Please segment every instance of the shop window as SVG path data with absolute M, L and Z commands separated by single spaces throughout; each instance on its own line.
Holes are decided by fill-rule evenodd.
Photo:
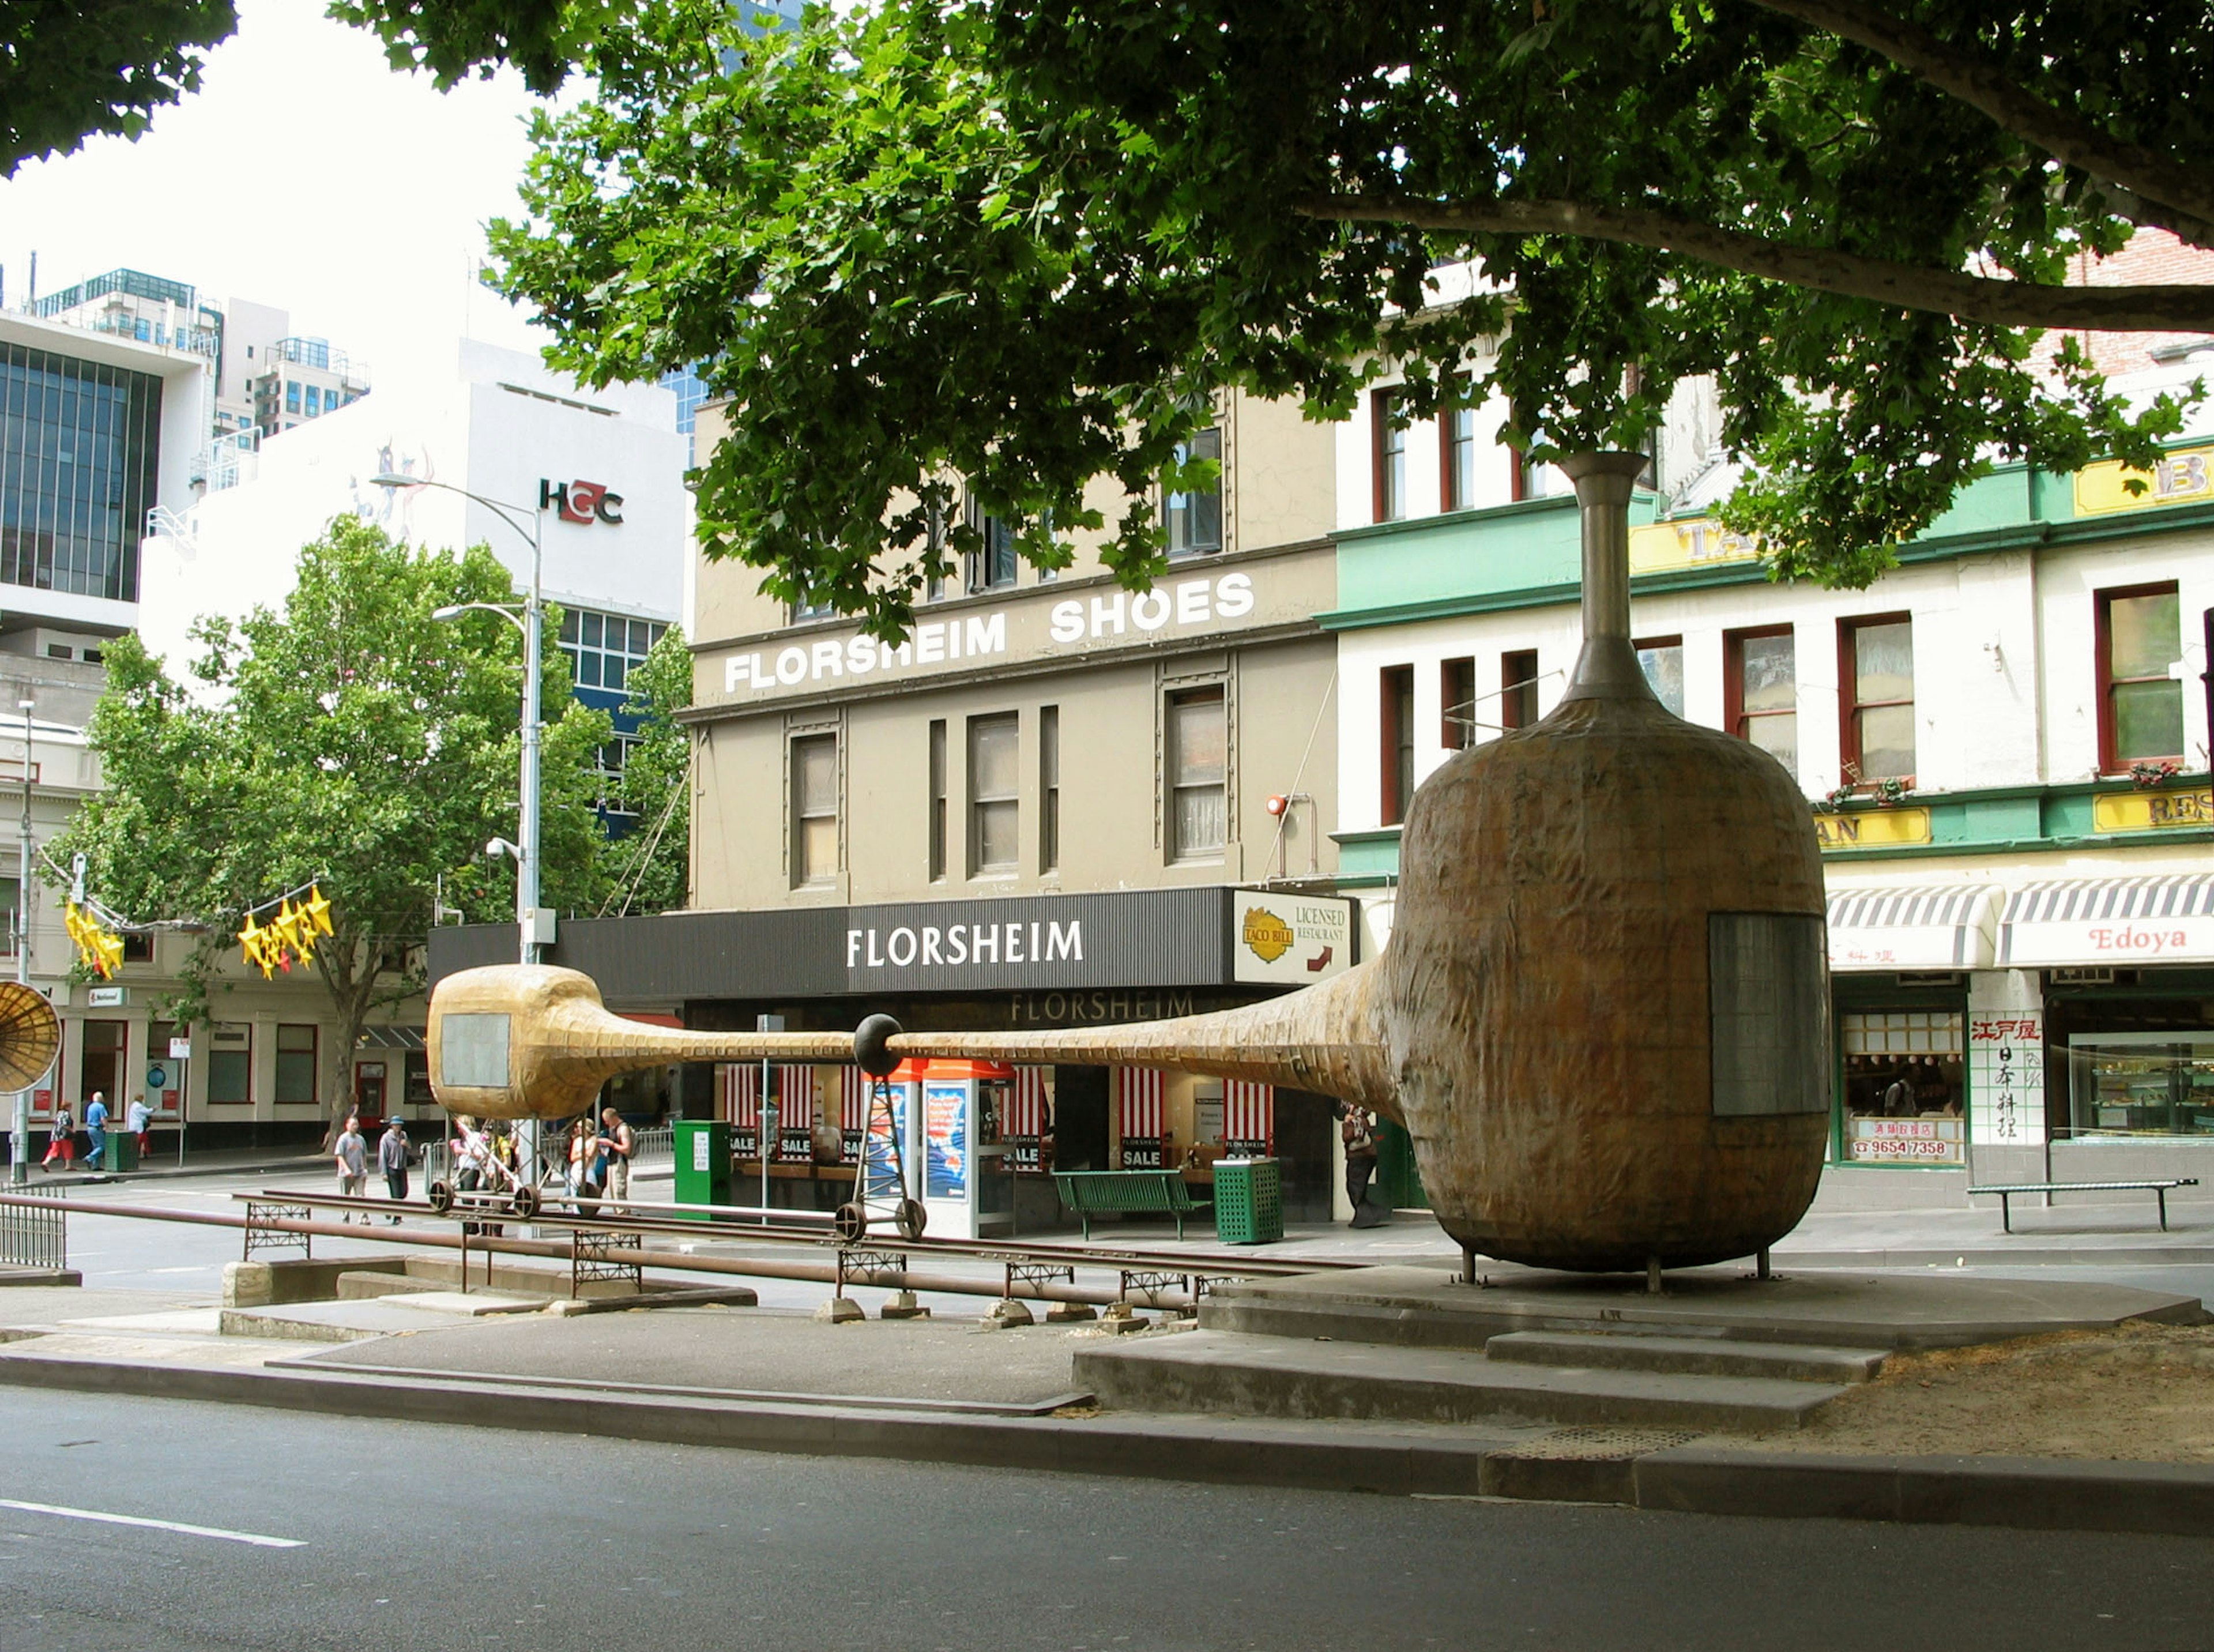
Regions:
M 1544 463 L 1535 461 L 1519 449 L 1508 448 L 1508 452 L 1509 462 L 1510 497 L 1514 503 L 1552 497 L 1557 491 L 1550 468 Z
M 1869 1164 L 1947 1165 L 1963 1163 L 1965 1083 L 1963 1016 L 1945 1009 L 1847 1011 L 1839 1016 L 1839 1038 L 1844 1061 L 1844 1153 L 1852 1162 Z
M 1214 480 L 1204 488 L 1165 493 L 1162 507 L 1169 554 L 1171 557 L 1215 553 L 1223 549 L 1221 480 L 1219 471 Z M 1189 443 L 1178 444 L 1176 452 L 1177 462 L 1212 461 L 1219 465 L 1222 456 L 1222 434 L 1220 428 L 1211 428 L 1196 434 Z
M 1726 717 L 1730 731 L 1771 753 L 1795 778 L 1797 772 L 1795 641 L 1789 628 L 1729 633 L 1725 638 Z
M 1389 826 L 1404 822 L 1414 790 L 1414 673 L 1411 664 L 1384 668 L 1380 673 L 1381 823 Z
M 928 876 L 931 881 L 941 881 L 946 877 L 948 818 L 947 726 L 945 719 L 932 719 L 928 726 Z
M 1916 764 L 1914 670 L 1911 622 L 1905 615 L 1889 615 L 1840 621 L 1840 681 L 1844 686 L 1841 735 L 1845 782 L 1861 785 L 1889 779 L 1912 780 Z
M 2172 1031 L 2070 1034 L 2069 1046 L 2072 1125 L 2076 1134 L 2106 1135 L 2214 1135 L 2214 1031 Z
M 1172 694 L 1166 703 L 1168 854 L 1172 860 L 1219 857 L 1226 843 L 1226 727 L 1224 689 L 1215 686 Z
M 1475 662 L 1471 657 L 1443 660 L 1440 669 L 1441 745 L 1447 752 L 1463 750 L 1472 744 L 1475 718 Z
M 1441 492 L 1441 510 L 1449 511 L 1472 508 L 1477 503 L 1476 491 L 1477 439 L 1475 407 L 1458 407 L 1441 410 L 1439 420 Z
M 273 1101 L 278 1104 L 310 1104 L 315 1101 L 318 1074 L 318 1028 L 312 1025 L 281 1025 L 277 1027 Z
M 106 1097 L 112 1113 L 120 1119 L 124 1110 L 120 1087 L 129 1026 L 128 1022 L 117 1020 L 86 1020 L 83 1025 L 79 1103 L 88 1100 L 95 1091 Z
M 792 742 L 792 878 L 795 885 L 825 883 L 834 878 L 836 871 L 839 829 L 837 737 L 827 734 L 803 737 Z
M 1501 725 L 1503 730 L 1515 730 L 1529 726 L 1538 721 L 1538 656 L 1536 650 L 1508 652 L 1501 658 Z
M 4 935 L 0 935 L 0 953 L 12 958 L 15 951 L 20 915 L 21 885 L 15 876 L 0 878 L 0 925 L 4 925 Z
M 2173 581 L 2164 585 L 2097 593 L 2096 646 L 2099 683 L 2101 768 L 2106 773 L 2120 773 L 2135 762 L 2180 761 L 2184 750 L 2183 684 L 2169 672 L 2181 658 L 2179 592 Z
M 1039 723 L 1041 824 L 1040 872 L 1052 872 L 1060 866 L 1059 717 L 1057 706 L 1041 707 Z
M 965 584 L 970 592 L 1012 587 L 1018 582 L 1018 559 L 1012 533 L 1003 519 L 986 512 L 972 494 L 965 504 L 966 523 L 978 536 L 979 545 L 969 554 Z
M 1634 645 L 1642 670 L 1664 707 L 1679 718 L 1685 716 L 1684 650 L 1680 635 L 1636 641 Z
M 206 1096 L 211 1104 L 243 1104 L 251 1103 L 252 1031 L 249 1024 L 217 1024 L 210 1025 Z
M 1017 870 L 1018 859 L 1019 795 L 1019 733 L 1017 716 L 1009 714 L 969 720 L 969 857 L 971 875 L 1012 873 Z
M 1380 389 L 1372 393 L 1371 402 L 1373 450 L 1373 519 L 1379 523 L 1402 519 L 1407 513 L 1407 427 L 1400 418 L 1400 393 L 1395 389 Z

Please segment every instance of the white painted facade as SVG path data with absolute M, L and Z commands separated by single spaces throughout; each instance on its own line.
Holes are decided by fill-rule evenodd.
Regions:
M 268 440 L 237 485 L 199 501 L 179 534 L 148 541 L 143 565 L 144 639 L 177 670 L 192 653 L 188 629 L 200 615 L 242 615 L 256 605 L 278 605 L 290 590 L 299 550 L 339 515 L 358 515 L 413 542 L 439 549 L 483 541 L 524 586 L 531 554 L 526 538 L 489 508 L 440 487 L 383 490 L 370 480 L 384 470 L 419 476 L 511 505 L 540 525 L 545 596 L 566 606 L 667 622 L 682 615 L 692 505 L 684 481 L 686 439 L 676 431 L 675 396 L 657 386 L 616 386 L 596 391 L 549 370 L 534 356 L 464 338 L 439 368 L 384 378 L 370 396 Z M 582 483 L 600 485 L 621 502 L 582 523 L 565 519 L 556 499 L 540 508 L 541 490 Z

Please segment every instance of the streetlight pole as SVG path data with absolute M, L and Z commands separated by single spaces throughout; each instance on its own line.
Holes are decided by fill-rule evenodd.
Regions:
M 29 934 L 28 906 L 33 847 L 32 802 L 32 760 L 34 701 L 26 698 L 18 702 L 23 716 L 23 792 L 19 828 L 19 875 L 15 911 L 12 917 L 16 958 L 16 981 L 28 984 L 29 978 Z M 27 1184 L 29 1152 L 31 1088 L 17 1091 L 14 1100 L 10 1161 L 10 1182 L 16 1185 Z
M 435 610 L 434 619 L 447 620 L 464 611 L 480 609 L 501 615 L 522 631 L 524 653 L 524 683 L 522 710 L 517 841 L 508 846 L 517 863 L 516 908 L 521 963 L 526 966 L 541 964 L 544 949 L 540 903 L 542 588 L 542 501 L 528 512 L 529 527 L 524 526 L 525 508 L 493 499 L 450 483 L 388 472 L 371 476 L 371 484 L 388 490 L 402 487 L 431 487 L 453 493 L 483 505 L 527 541 L 531 552 L 530 577 L 519 618 L 508 606 L 469 603 Z M 539 1180 L 539 1129 L 535 1120 L 524 1120 L 516 1126 L 518 1166 L 534 1188 Z
M 530 511 L 528 529 L 519 518 L 525 508 L 488 498 L 446 482 L 386 472 L 370 478 L 373 484 L 388 490 L 404 486 L 437 488 L 461 495 L 486 507 L 526 541 L 531 550 L 530 578 L 519 618 L 510 608 L 487 603 L 464 603 L 437 610 L 432 617 L 443 620 L 474 609 L 498 613 L 518 626 L 524 641 L 524 684 L 521 720 L 518 837 L 510 847 L 517 862 L 516 903 L 521 963 L 532 965 L 542 962 L 544 943 L 540 937 L 541 741 L 542 714 L 542 504 Z

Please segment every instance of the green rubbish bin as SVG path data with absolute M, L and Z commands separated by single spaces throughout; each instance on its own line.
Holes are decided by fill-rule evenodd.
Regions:
M 139 1166 L 136 1136 L 121 1127 L 122 1120 L 112 1119 L 106 1131 L 103 1168 L 110 1172 L 134 1172 Z
M 1271 1158 L 1245 1159 L 1226 1159 L 1215 1161 L 1214 1180 L 1214 1207 L 1218 1239 L 1228 1244 L 1257 1245 L 1281 1240 L 1284 1234 L 1280 1161 Z
M 681 1205 L 728 1205 L 733 1202 L 730 1125 L 720 1120 L 680 1120 L 674 1122 L 674 1189 L 676 1202 Z M 706 1219 L 704 1211 L 696 1219 Z

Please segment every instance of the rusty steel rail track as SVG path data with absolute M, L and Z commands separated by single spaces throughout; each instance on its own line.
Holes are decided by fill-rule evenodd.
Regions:
M 766 1257 L 719 1257 L 639 1247 L 623 1258 L 644 1269 L 724 1276 L 774 1278 L 843 1287 L 849 1280 L 878 1288 L 960 1295 L 1024 1298 L 1104 1306 L 1142 1298 L 1142 1306 L 1174 1310 L 1191 1309 L 1212 1282 L 1310 1270 L 1287 1259 L 1254 1267 L 1244 1257 L 1086 1251 L 1071 1246 L 1018 1246 L 1034 1259 L 988 1242 L 944 1240 L 914 1245 L 889 1235 L 844 1245 L 816 1231 L 762 1230 L 730 1234 L 732 1239 L 769 1237 L 841 1251 L 831 1261 L 802 1261 Z M 342 1239 L 459 1252 L 466 1270 L 470 1251 L 566 1262 L 572 1259 L 574 1242 L 464 1233 L 461 1224 L 518 1221 L 491 1211 L 459 1209 L 439 1220 L 425 1207 L 392 1201 L 274 1191 L 263 1195 L 235 1195 L 249 1210 L 233 1214 L 0 1192 L 0 1205 L 29 1205 L 86 1215 L 165 1221 L 260 1233 Z M 373 1227 L 255 1211 L 252 1206 L 273 1204 L 401 1215 L 401 1225 Z M 1001 1277 L 922 1272 L 903 1265 L 910 1251 L 951 1260 L 968 1259 L 1000 1265 Z M 542 1212 L 531 1225 L 596 1232 L 621 1231 L 620 1221 Z M 639 1236 L 697 1238 L 710 1228 L 705 1222 L 639 1227 Z M 1081 1266 L 1124 1276 L 1116 1288 L 1078 1286 L 1073 1270 Z M 1066 1278 L 1037 1277 L 1033 1270 L 1039 1262 L 1055 1267 Z M 428 1221 L 452 1222 L 452 1233 L 435 1231 Z M 1326 1260 L 1315 1268 L 1355 1265 Z
M 1373 1265 L 1355 1259 L 1272 1257 L 1250 1252 L 1148 1251 L 1005 1239 L 902 1239 L 892 1233 L 870 1233 L 848 1242 L 821 1227 L 761 1224 L 758 1207 L 645 1205 L 625 1201 L 626 1214 L 609 1214 L 560 1196 L 548 1198 L 529 1224 L 731 1242 L 761 1240 L 827 1248 L 903 1251 L 950 1259 L 1048 1263 L 1113 1270 L 1124 1269 L 1202 1274 L 1209 1277 L 1280 1277 Z M 277 1202 L 381 1215 L 426 1215 L 424 1205 L 370 1197 L 268 1189 L 256 1194 L 233 1193 L 235 1202 Z M 525 1219 L 498 1208 L 495 1196 L 486 1195 L 486 1202 L 456 1206 L 449 1219 L 522 1223 Z M 699 1211 L 697 1219 L 627 1214 L 641 1208 Z

